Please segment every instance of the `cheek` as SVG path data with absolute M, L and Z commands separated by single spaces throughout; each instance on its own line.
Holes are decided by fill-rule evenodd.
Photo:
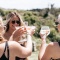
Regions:
M 9 26 L 10 27 L 14 26 L 13 25 L 10 21 Z
M 18 23 L 17 26 L 20 26 Z

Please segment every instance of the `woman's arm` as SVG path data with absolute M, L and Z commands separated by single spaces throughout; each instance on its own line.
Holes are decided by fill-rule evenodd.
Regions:
M 17 52 L 13 55 L 17 55 L 16 56 L 21 58 L 25 58 L 31 55 L 32 51 L 32 40 L 30 35 L 28 35 L 27 38 L 27 42 L 26 47 L 21 46 L 18 42 L 18 44 L 15 44 L 15 48 L 16 47 L 14 51 Z
M 47 44 L 46 46 L 46 41 L 42 41 L 39 52 L 38 59 L 39 60 L 41 60 L 43 58 L 46 48 Z
M 52 55 L 52 49 L 53 43 L 49 43 L 49 44 L 46 43 L 46 39 L 47 35 L 45 34 L 41 34 L 40 32 L 41 39 L 42 41 L 41 46 L 39 51 L 38 60 L 50 60 L 50 59 Z
M 38 60 L 42 60 L 43 57 L 46 49 L 47 44 L 46 43 L 46 35 L 44 35 L 40 34 L 42 42 L 40 48 L 38 58 Z
M 46 37 L 44 38 L 41 37 L 42 41 L 39 52 L 38 59 L 39 60 L 41 60 L 45 52 L 47 44 L 46 43 L 46 39 L 45 41 Z
M 16 50 L 17 53 L 15 54 L 19 57 L 24 58 L 31 55 L 32 51 L 32 39 L 31 34 L 32 36 L 32 31 L 27 31 L 27 39 L 26 46 L 24 47 L 20 45 L 19 44 L 19 48 L 16 44 L 17 47 Z M 20 53 L 19 54 L 19 52 L 20 52 Z

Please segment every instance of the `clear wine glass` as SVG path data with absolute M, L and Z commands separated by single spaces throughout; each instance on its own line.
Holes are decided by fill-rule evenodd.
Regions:
M 35 30 L 37 28 L 34 26 L 28 26 L 27 29 L 30 30 Z
M 35 30 L 36 27 L 34 26 L 28 26 L 28 21 L 24 21 L 25 25 L 26 26 L 28 30 Z
M 50 29 L 49 26 L 42 26 L 40 32 L 40 34 L 45 34 L 47 37 L 50 33 Z

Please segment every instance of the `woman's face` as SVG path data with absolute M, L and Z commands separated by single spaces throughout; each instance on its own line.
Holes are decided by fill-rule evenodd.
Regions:
M 9 29 L 15 30 L 15 26 L 19 26 L 20 22 L 18 17 L 17 16 L 13 16 L 9 22 Z

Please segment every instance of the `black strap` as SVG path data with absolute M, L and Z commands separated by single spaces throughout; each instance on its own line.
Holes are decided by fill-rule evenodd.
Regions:
M 58 42 L 58 43 L 60 47 L 60 42 Z
M 9 49 L 8 42 L 6 42 L 7 52 L 8 60 L 9 60 Z
M 6 43 L 5 45 L 4 54 L 6 50 Z
M 50 60 L 60 60 L 60 58 L 55 59 L 51 58 Z
M 9 49 L 8 42 L 6 42 L 4 51 L 4 55 L 7 48 L 7 56 L 8 60 L 9 60 Z

